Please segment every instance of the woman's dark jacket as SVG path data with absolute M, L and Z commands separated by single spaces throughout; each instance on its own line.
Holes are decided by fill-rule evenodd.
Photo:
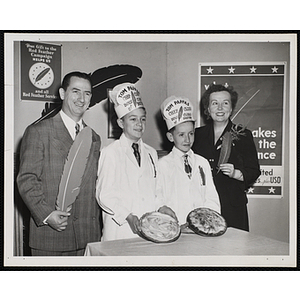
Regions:
M 231 129 L 236 125 L 229 121 L 221 136 L 214 146 L 214 132 L 212 120 L 208 125 L 195 129 L 195 141 L 193 147 L 194 152 L 206 158 L 209 162 L 211 166 L 215 185 L 219 194 L 222 210 L 233 210 L 241 206 L 246 206 L 247 202 L 246 190 L 251 186 L 260 175 L 260 169 L 258 161 L 256 149 L 251 131 L 247 129 L 241 130 L 243 128 L 239 127 L 240 133 L 237 134 Z M 222 137 L 227 131 L 231 131 L 233 136 L 235 137 L 232 142 L 231 153 L 227 162 L 234 165 L 234 168 L 240 170 L 244 176 L 244 181 L 239 181 L 225 175 L 220 171 L 218 172 L 217 166 L 220 154 L 220 150 L 222 142 Z

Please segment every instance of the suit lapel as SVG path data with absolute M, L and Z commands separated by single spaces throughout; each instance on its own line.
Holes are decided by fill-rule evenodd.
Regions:
M 131 152 L 131 148 L 127 147 L 126 150 L 126 154 L 128 157 L 137 168 L 140 169 L 140 168 L 137 161 L 136 157 L 134 156 L 133 149 Z M 141 159 L 141 165 L 142 163 L 142 157 Z
M 140 144 L 141 161 L 141 165 L 144 166 L 148 163 L 149 163 L 150 159 L 149 154 L 144 146 L 142 140 Z
M 138 169 L 140 173 L 147 172 L 153 169 L 153 174 L 155 178 L 156 176 L 156 168 L 155 164 L 154 157 L 151 156 L 151 154 L 144 145 L 142 139 L 140 143 L 141 162 L 141 166 L 140 168 L 136 162 L 136 164 Z M 134 158 L 136 161 L 135 157 Z
M 73 139 L 72 139 L 59 114 L 57 114 L 51 119 L 52 123 L 51 129 L 51 139 L 50 141 L 51 143 L 63 157 L 66 157 L 73 142 Z
M 123 133 L 119 139 L 121 147 L 122 147 L 125 154 L 129 159 L 136 167 L 139 171 L 140 167 L 138 165 L 137 161 L 134 155 L 133 150 L 127 139 Z M 142 159 L 141 160 L 142 162 Z

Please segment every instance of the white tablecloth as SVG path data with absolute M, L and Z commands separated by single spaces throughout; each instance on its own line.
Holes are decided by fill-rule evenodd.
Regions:
M 289 244 L 265 237 L 252 234 L 248 232 L 232 228 L 228 228 L 224 235 L 217 237 L 204 237 L 194 234 L 190 234 L 182 233 L 176 241 L 169 243 L 154 243 L 143 239 L 139 237 L 132 239 L 119 240 L 103 242 L 89 243 L 86 248 L 85 256 L 186 256 L 237 255 L 289 255 Z

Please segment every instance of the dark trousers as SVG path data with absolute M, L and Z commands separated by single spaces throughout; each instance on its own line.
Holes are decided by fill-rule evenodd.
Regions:
M 83 256 L 84 254 L 85 249 L 81 249 L 72 251 L 50 251 L 35 249 L 31 248 L 31 255 L 34 256 Z

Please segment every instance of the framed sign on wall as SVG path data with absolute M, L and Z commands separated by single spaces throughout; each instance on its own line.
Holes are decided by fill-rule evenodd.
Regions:
M 61 82 L 61 46 L 59 45 L 41 43 L 25 41 L 20 41 L 20 77 L 20 100 L 27 100 L 51 102 L 59 101 L 58 92 Z

